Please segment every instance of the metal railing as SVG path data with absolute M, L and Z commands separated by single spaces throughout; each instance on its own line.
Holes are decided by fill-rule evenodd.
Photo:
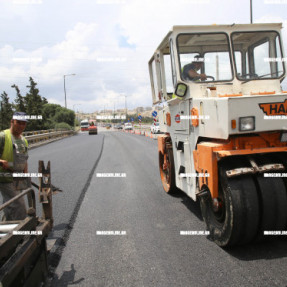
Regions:
M 27 140 L 29 144 L 30 145 L 34 146 L 39 144 L 43 144 L 47 142 L 49 142 L 75 134 L 76 132 L 72 130 L 63 130 L 59 131 L 55 130 L 39 130 L 41 131 L 36 131 L 24 132 L 23 134 Z
M 0 206 L 0 211 L 7 207 L 8 206 L 15 201 L 22 197 L 26 195 L 28 196 L 28 200 L 29 208 L 33 208 L 34 209 L 33 212 L 36 213 L 36 207 L 35 194 L 34 190 L 30 187 L 24 190 L 16 196 L 1 205 Z

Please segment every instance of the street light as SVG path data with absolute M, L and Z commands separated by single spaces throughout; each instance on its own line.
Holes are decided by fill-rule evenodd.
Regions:
M 126 95 L 122 93 L 119 94 L 123 97 L 125 97 L 125 106 L 126 116 L 126 120 L 127 118 L 127 95 Z
M 252 4 L 252 0 L 250 0 L 250 22 L 252 25 L 253 21 L 253 17 Z
M 74 104 L 73 106 L 73 110 L 76 115 L 76 113 L 75 106 L 80 105 L 82 104 Z
M 74 125 L 74 129 L 75 129 L 77 117 L 76 118 L 75 106 L 80 105 L 82 104 L 75 104 L 74 103 L 73 108 L 75 115 Z
M 74 76 L 77 74 L 66 74 L 68 75 L 64 75 L 64 86 L 65 100 L 65 108 L 67 108 L 66 94 L 65 80 L 65 77 L 68 76 Z
M 127 100 L 127 95 L 124 95 L 125 99 L 125 104 L 126 116 L 126 120 L 127 118 L 127 103 L 126 98 Z
M 74 112 L 76 112 L 74 107 L 77 105 L 82 105 L 80 104 L 74 104 L 73 107 Z

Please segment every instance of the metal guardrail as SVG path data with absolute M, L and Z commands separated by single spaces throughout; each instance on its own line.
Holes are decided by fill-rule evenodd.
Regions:
M 27 131 L 23 132 L 23 136 L 26 136 L 24 137 L 31 135 L 41 134 L 48 133 L 56 131 L 55 129 L 50 129 L 48 130 L 43 130 L 31 131 Z
M 61 138 L 75 134 L 75 131 L 71 130 L 64 130 L 60 131 L 52 130 L 42 130 L 40 131 L 35 131 L 27 132 L 23 133 L 29 144 L 30 146 L 30 144 L 34 145 L 35 144 L 48 142 Z M 32 132 L 32 136 L 31 134 Z

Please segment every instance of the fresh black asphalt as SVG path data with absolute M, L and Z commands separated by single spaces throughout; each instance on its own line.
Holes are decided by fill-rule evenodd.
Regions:
M 165 194 L 161 185 L 158 168 L 157 141 L 143 136 L 127 134 L 120 132 L 104 132 L 95 137 L 84 134 L 55 143 L 56 152 L 51 143 L 45 147 L 47 158 L 52 158 L 55 162 L 52 168 L 54 175 L 53 184 L 61 186 L 65 193 L 55 195 L 55 229 L 53 236 L 61 236 L 62 232 L 67 234 L 59 254 L 61 258 L 54 275 L 52 286 L 224 286 L 287 286 L 286 270 L 287 262 L 287 241 L 285 236 L 278 240 L 263 243 L 237 247 L 226 250 L 222 249 L 202 235 L 181 236 L 179 231 L 205 231 L 205 224 L 201 217 L 199 205 L 183 194 L 173 197 Z M 98 173 L 125 173 L 127 177 L 98 177 Z M 98 235 L 99 231 L 125 231 L 127 235 Z M 65 232 L 67 226 L 71 229 Z M 89 179 L 92 171 L 93 176 Z

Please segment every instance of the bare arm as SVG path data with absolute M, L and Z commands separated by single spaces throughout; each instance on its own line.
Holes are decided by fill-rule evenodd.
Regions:
M 195 78 L 199 77 L 201 80 L 205 80 L 206 78 L 206 74 L 200 74 L 195 71 L 195 70 L 192 69 L 188 71 L 188 73 L 191 78 Z
M 0 164 L 3 168 L 4 169 L 8 169 L 9 168 L 8 163 L 8 161 L 1 159 L 0 158 L 0 163 L 2 164 Z

